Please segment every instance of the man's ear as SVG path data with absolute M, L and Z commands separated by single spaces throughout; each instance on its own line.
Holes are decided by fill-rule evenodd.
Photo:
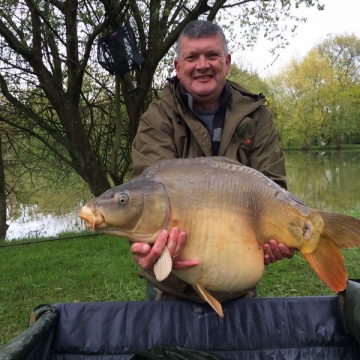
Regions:
M 179 61 L 175 58 L 174 61 L 174 68 L 176 72 L 177 77 L 179 80 L 179 75 L 180 65 Z
M 227 75 L 230 69 L 231 61 L 231 54 L 227 54 L 225 58 L 226 64 L 226 73 Z

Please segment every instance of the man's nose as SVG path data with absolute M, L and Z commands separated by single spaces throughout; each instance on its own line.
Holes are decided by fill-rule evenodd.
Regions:
M 206 56 L 202 55 L 200 56 L 199 57 L 197 63 L 197 68 L 200 69 L 205 69 L 209 67 L 209 62 Z

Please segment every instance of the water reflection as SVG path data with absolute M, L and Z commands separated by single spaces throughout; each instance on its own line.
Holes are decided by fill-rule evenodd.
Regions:
M 67 232 L 76 232 L 84 230 L 86 229 L 84 222 L 79 217 L 79 213 L 82 206 L 82 202 L 78 206 L 74 207 L 50 212 L 40 208 L 38 204 L 30 205 L 20 204 L 19 208 L 17 211 L 18 217 L 10 220 L 10 225 L 7 231 L 6 240 L 21 239 L 35 237 L 48 237 L 55 236 L 60 233 Z
M 286 152 L 286 163 L 289 191 L 301 198 L 307 205 L 319 209 L 333 211 L 360 209 L 360 151 L 353 151 L 309 152 Z M 53 207 L 62 209 L 56 212 L 47 210 L 38 205 L 22 205 L 16 213 L 20 215 L 16 218 L 10 219 L 10 224 L 7 234 L 7 240 L 39 236 L 48 237 L 67 231 L 80 231 L 85 229 L 85 225 L 78 216 L 82 205 L 79 200 L 78 206 L 69 208 L 63 208 L 63 198 L 69 194 L 65 192 L 59 195 L 59 199 L 53 199 Z M 54 203 L 59 202 L 58 206 Z
M 360 151 L 330 151 L 328 152 L 286 152 L 286 164 L 288 183 L 288 190 L 304 200 L 307 205 L 319 209 L 333 211 L 337 211 L 350 210 L 360 208 Z

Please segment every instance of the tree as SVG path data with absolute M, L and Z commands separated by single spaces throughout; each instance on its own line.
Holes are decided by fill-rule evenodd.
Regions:
M 360 40 L 354 34 L 350 35 L 346 34 L 338 35 L 329 34 L 326 39 L 316 46 L 315 49 L 323 58 L 327 60 L 330 66 L 335 68 L 337 79 L 341 86 L 347 86 L 351 83 L 360 85 Z
M 339 146 L 355 138 L 360 138 L 360 133 L 359 129 L 360 123 L 359 95 L 360 91 L 360 39 L 353 34 L 351 35 L 346 34 L 340 35 L 328 35 L 326 39 L 316 47 L 316 51 L 326 60 L 331 68 L 334 69 L 334 75 L 339 88 L 334 95 L 336 99 L 329 110 L 328 125 L 328 140 Z
M 246 69 L 241 65 L 239 66 L 235 64 L 231 64 L 229 72 L 227 78 L 243 86 L 248 89 L 254 93 L 262 93 L 265 95 L 269 94 L 268 87 L 265 81 L 261 79 L 257 73 L 250 70 Z
M 352 37 L 351 40 L 346 36 L 330 36 L 322 43 L 313 48 L 303 59 L 293 59 L 278 75 L 268 80 L 277 106 L 276 117 L 277 126 L 280 132 L 283 145 L 307 148 L 312 145 L 316 145 L 325 143 L 339 146 L 360 135 L 359 124 L 358 96 L 360 87 L 359 78 L 359 72 L 360 52 L 358 52 L 359 41 Z
M 16 2 L 0 0 L 0 88 L 7 106 L 6 111 L 0 110 L 0 120 L 38 140 L 58 159 L 72 167 L 88 185 L 93 195 L 99 195 L 111 186 L 122 182 L 131 162 L 130 145 L 138 126 L 139 119 L 152 97 L 151 88 L 160 61 L 168 62 L 171 49 L 184 26 L 191 21 L 201 17 L 227 24 L 231 39 L 236 31 L 245 40 L 244 45 L 253 41 L 256 30 L 262 27 L 270 39 L 277 39 L 282 44 L 286 41 L 277 25 L 281 18 L 293 18 L 290 13 L 293 5 L 316 6 L 322 8 L 318 0 L 274 1 L 270 0 L 216 1 L 167 1 L 79 0 L 20 0 Z M 137 71 L 123 76 L 115 87 L 114 79 L 100 70 L 93 51 L 98 37 L 123 25 L 131 26 L 136 34 L 140 51 L 147 60 Z M 111 104 L 115 92 L 121 92 L 122 104 Z
M 1 131 L 0 134 L 0 241 L 5 238 L 6 234 L 7 227 L 6 220 L 6 201 L 5 182 L 5 176 L 4 163 L 2 153 L 2 140 Z

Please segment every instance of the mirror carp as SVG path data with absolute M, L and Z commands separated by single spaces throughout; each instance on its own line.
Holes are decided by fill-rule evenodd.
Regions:
M 344 290 L 347 282 L 347 272 L 341 250 L 343 248 L 355 248 L 360 246 L 360 219 L 339 213 L 322 211 L 309 208 L 299 199 L 259 172 L 230 159 L 219 157 L 203 157 L 199 158 L 164 160 L 146 169 L 141 176 L 130 182 L 113 188 L 86 204 L 81 210 L 80 217 L 87 223 L 87 227 L 111 234 L 127 238 L 135 242 L 154 243 L 163 228 L 170 231 L 174 226 L 187 233 L 187 241 L 179 260 L 197 260 L 200 265 L 180 270 L 172 270 L 172 260 L 167 247 L 153 268 L 158 281 L 164 280 L 171 271 L 177 276 L 194 287 L 204 300 L 208 302 L 220 316 L 224 316 L 221 305 L 210 292 L 237 292 L 251 288 L 257 284 L 264 272 L 264 261 L 263 244 L 272 238 L 291 248 L 296 248 L 304 257 L 321 280 L 331 289 L 336 292 Z

